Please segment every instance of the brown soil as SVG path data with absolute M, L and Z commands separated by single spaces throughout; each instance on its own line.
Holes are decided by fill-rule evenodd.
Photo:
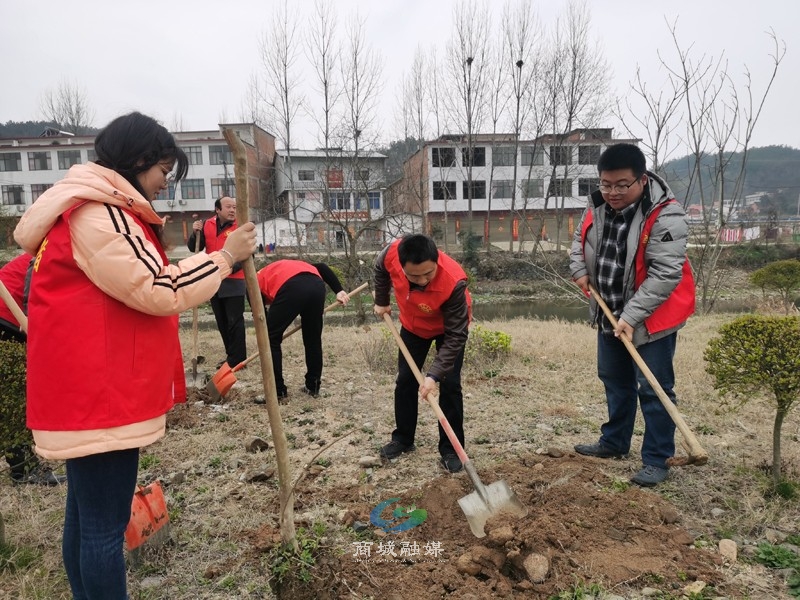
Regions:
M 376 455 L 393 430 L 392 396 L 397 348 L 383 326 L 325 328 L 322 396 L 315 399 L 300 393 L 304 369 L 300 335 L 284 342 L 285 374 L 290 391 L 288 403 L 279 407 L 289 446 L 290 481 L 295 484 L 294 519 L 298 540 L 308 552 L 309 566 L 281 551 L 277 467 L 266 406 L 254 402 L 264 393 L 258 360 L 236 375 L 239 381 L 221 403 L 211 404 L 203 388 L 192 390 L 188 402 L 169 413 L 167 437 L 142 451 L 140 481 L 163 480 L 170 512 L 172 544 L 143 549 L 144 563 L 129 571 L 130 596 L 145 599 L 247 598 L 422 599 L 547 598 L 581 589 L 604 591 L 625 599 L 641 598 L 646 587 L 661 600 L 682 598 L 685 586 L 705 582 L 706 589 L 694 598 L 789 599 L 784 580 L 746 557 L 768 530 L 797 535 L 798 503 L 767 497 L 763 467 L 770 458 L 773 410 L 755 399 L 735 414 L 723 409 L 704 369 L 701 350 L 726 317 L 695 317 L 680 335 L 675 362 L 681 411 L 711 456 L 708 465 L 673 468 L 669 480 L 650 491 L 630 485 L 628 479 L 639 467 L 642 423 L 638 420 L 630 457 L 607 461 L 575 455 L 573 444 L 595 440 L 606 413 L 602 387 L 596 376 L 594 331 L 580 323 L 526 320 L 483 322 L 480 326 L 512 335 L 512 354 L 499 362 L 480 354 L 469 354 L 464 373 L 466 448 L 484 484 L 505 481 L 529 512 L 522 518 L 501 515 L 486 522 L 486 538 L 475 538 L 456 500 L 474 491 L 467 474 L 448 475 L 438 465 L 436 418 L 421 406 L 415 452 L 367 469 L 358 460 Z M 0 478 L 0 500 L 8 542 L 16 548 L 34 548 L 37 558 L 28 568 L 0 570 L 0 598 L 69 598 L 59 551 L 65 487 L 14 486 Z M 369 521 L 372 509 L 397 497 L 381 515 L 385 520 L 399 507 L 428 511 L 424 522 L 401 533 L 387 533 Z M 800 480 L 800 422 L 793 412 L 783 425 L 786 476 Z M 221 358 L 220 337 L 214 329 L 201 331 L 200 348 L 211 365 Z M 740 560 L 723 563 L 716 544 L 729 536 L 739 543 Z M 533 581 L 524 565 L 536 558 L 547 568 Z M 270 444 L 266 452 L 248 452 L 245 447 L 256 436 Z M 190 328 L 184 328 L 184 352 L 189 366 Z M 249 351 L 255 350 L 255 334 L 248 331 Z

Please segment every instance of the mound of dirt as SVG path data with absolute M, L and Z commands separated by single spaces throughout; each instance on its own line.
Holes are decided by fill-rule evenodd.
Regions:
M 681 526 L 681 514 L 667 501 L 658 495 L 605 475 L 603 462 L 553 450 L 550 455 L 531 454 L 505 461 L 493 472 L 480 474 L 485 484 L 504 479 L 529 512 L 522 519 L 499 515 L 486 522 L 486 538 L 475 538 L 456 500 L 474 490 L 467 474 L 440 477 L 395 499 L 382 513 L 385 520 L 426 511 L 428 516 L 420 524 L 394 534 L 370 524 L 370 514 L 383 499 L 365 501 L 363 487 L 347 486 L 328 491 L 326 500 L 344 510 L 348 524 L 369 526 L 354 537 L 350 547 L 319 556 L 311 582 L 285 581 L 277 593 L 280 598 L 351 598 L 354 591 L 359 597 L 390 598 L 467 598 L 518 597 L 545 598 L 578 583 L 601 585 L 604 590 L 640 589 L 649 586 L 671 593 L 698 579 L 713 587 L 722 584 L 719 554 L 693 547 L 695 536 Z M 263 529 L 248 536 L 256 551 L 266 551 L 281 539 L 277 531 Z

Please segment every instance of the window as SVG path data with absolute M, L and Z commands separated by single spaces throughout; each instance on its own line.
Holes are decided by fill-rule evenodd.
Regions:
M 204 179 L 184 179 L 181 183 L 181 197 L 184 199 L 204 199 L 205 197 Z
M 176 190 L 174 182 L 169 182 L 167 190 L 163 190 L 157 195 L 157 200 L 175 200 L 175 190 Z
M 57 152 L 59 170 L 67 170 L 72 166 L 81 162 L 80 150 L 61 150 Z
M 470 159 L 470 152 L 469 148 L 462 148 L 462 164 L 465 166 L 485 166 L 486 163 L 485 158 L 485 147 L 472 147 L 471 160 Z
M 567 197 L 572 196 L 572 179 L 569 178 L 565 179 L 557 178 L 559 179 L 551 179 L 548 191 L 548 197 Z
M 369 169 L 361 169 L 357 171 L 357 177 L 359 181 L 365 182 L 369 181 L 370 173 Z
M 471 182 L 467 181 L 462 182 L 463 199 L 467 199 L 470 197 L 469 193 L 471 189 L 471 197 L 474 199 L 486 199 L 486 181 L 481 180 Z
M 449 181 L 445 182 L 437 181 L 433 181 L 433 199 L 435 200 L 456 199 L 456 182 Z
M 578 196 L 587 196 L 591 195 L 594 191 L 598 189 L 600 182 L 599 178 L 579 178 L 578 183 Z
M 551 165 L 568 165 L 572 164 L 572 146 L 550 146 L 550 161 Z
M 182 148 L 186 155 L 188 159 L 188 165 L 203 165 L 202 146 L 187 146 Z
M 217 165 L 224 164 L 228 165 L 232 164 L 233 160 L 231 151 L 227 145 L 210 145 L 209 147 L 210 165 Z
M 350 199 L 348 193 L 338 192 L 329 192 L 329 206 L 331 210 L 348 210 L 350 207 Z
M 51 155 L 49 151 L 43 152 L 28 152 L 29 171 L 47 170 L 51 170 Z
M 235 182 L 229 178 L 211 178 L 211 197 L 215 200 L 222 197 L 236 197 Z
M 298 179 L 301 181 L 315 181 L 315 172 L 312 170 L 298 170 Z
M 52 184 L 31 184 L 32 201 L 36 201 L 43 192 L 52 187 Z
M 22 171 L 21 162 L 21 152 L 16 152 L 14 153 L 0 153 L 0 172 L 17 171 Z
M 97 159 L 96 150 L 95 152 L 94 148 L 91 148 L 87 150 L 87 161 L 91 162 L 95 162 Z
M 380 196 L 381 196 L 380 192 L 368 192 L 367 197 L 368 195 L 369 207 L 372 210 L 379 210 L 381 207 L 380 200 Z
M 601 152 L 601 146 L 579 146 L 578 153 L 578 164 L 583 165 L 596 165 L 599 159 Z
M 523 146 L 521 149 L 521 163 L 523 166 L 540 165 L 544 165 L 543 154 L 541 147 L 535 146 Z
M 2 201 L 3 205 L 24 205 L 23 194 L 23 185 L 4 185 L 2 188 Z
M 432 150 L 432 167 L 452 167 L 456 166 L 455 157 L 455 149 L 451 147 L 434 147 Z
M 522 180 L 522 191 L 525 198 L 540 198 L 544 196 L 544 187 L 542 179 L 529 179 L 525 180 Z
M 513 166 L 515 163 L 515 148 L 512 146 L 501 146 L 493 148 L 492 162 L 494 166 Z
M 513 180 L 494 180 L 492 186 L 493 184 L 493 198 L 511 198 L 513 189 Z

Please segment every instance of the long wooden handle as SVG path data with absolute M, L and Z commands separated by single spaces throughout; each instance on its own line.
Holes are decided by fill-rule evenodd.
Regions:
M 256 352 L 243 361 L 231 369 L 231 372 L 236 372 L 242 369 L 253 360 L 259 356 L 259 352 Z M 283 334 L 282 339 L 284 340 L 302 328 L 302 324 L 299 324 L 288 330 Z M 360 286 L 347 294 L 349 298 L 364 290 L 368 285 L 367 281 Z M 323 309 L 323 314 L 336 307 L 341 305 L 337 300 Z
M 446 434 L 462 463 L 465 467 L 470 460 L 443 412 L 439 405 L 437 396 L 433 394 L 429 394 L 426 400 L 430 405 L 434 411 L 439 422 Z M 399 333 L 390 314 L 384 313 L 383 318 L 402 353 L 420 385 L 424 383 L 424 377 L 417 366 L 406 345 Z
M 198 307 L 194 306 L 192 310 L 192 319 L 193 323 L 192 336 L 193 341 L 192 350 L 193 354 L 192 361 L 193 374 L 196 375 L 198 351 Z M 199 252 L 200 242 L 200 231 L 195 232 L 195 236 L 194 253 L 197 254 Z M 196 219 L 198 215 L 194 213 L 193 218 Z
M 28 321 L 27 317 L 12 296 L 1 280 L 0 283 L 0 296 L 18 322 L 22 332 L 27 333 L 28 325 Z
M 695 463 L 702 464 L 707 461 L 708 455 L 686 423 L 675 405 L 668 396 L 631 341 L 625 335 L 619 337 L 662 403 L 686 442 L 685 448 Z M 593 287 L 589 286 L 590 291 L 613 327 L 617 328 L 617 321 L 613 314 L 598 292 Z

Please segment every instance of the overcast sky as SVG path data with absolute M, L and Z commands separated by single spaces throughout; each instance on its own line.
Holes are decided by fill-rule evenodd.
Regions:
M 138 0 L 130 3 L 111 0 L 0 0 L 0 122 L 42 119 L 39 107 L 43 92 L 65 78 L 83 87 L 95 112 L 94 126 L 100 127 L 119 114 L 136 109 L 156 117 L 170 127 L 180 121 L 185 130 L 216 129 L 219 119 L 238 120 L 250 76 L 262 69 L 258 51 L 260 38 L 267 29 L 276 0 Z M 593 0 L 589 2 L 593 34 L 599 42 L 609 66 L 608 78 L 617 94 L 625 95 L 638 65 L 650 74 L 659 68 L 657 51 L 674 60 L 675 52 L 665 20 L 677 22 L 679 40 L 698 57 L 705 54 L 728 57 L 729 72 L 739 77 L 748 65 L 757 97 L 763 92 L 773 47 L 765 32 L 771 28 L 787 43 L 787 52 L 753 138 L 752 146 L 782 144 L 800 148 L 800 129 L 797 114 L 800 85 L 800 52 L 797 34 L 800 27 L 800 1 L 794 0 L 673 0 L 662 2 L 636 0 Z M 399 137 L 394 116 L 400 75 L 410 68 L 417 46 L 429 49 L 436 39 L 442 49 L 451 31 L 453 5 L 460 0 L 330 0 L 336 7 L 342 39 L 346 20 L 357 11 L 367 21 L 367 42 L 381 54 L 385 66 L 380 113 L 380 137 L 387 141 Z M 540 20 L 547 26 L 562 11 L 566 0 L 535 1 Z M 312 11 L 312 0 L 293 0 L 289 6 L 305 15 Z M 503 1 L 492 0 L 493 26 L 498 32 Z M 300 131 L 298 145 L 312 146 L 313 137 Z M 653 82 L 664 80 L 656 71 Z M 606 126 L 618 126 L 610 118 Z

